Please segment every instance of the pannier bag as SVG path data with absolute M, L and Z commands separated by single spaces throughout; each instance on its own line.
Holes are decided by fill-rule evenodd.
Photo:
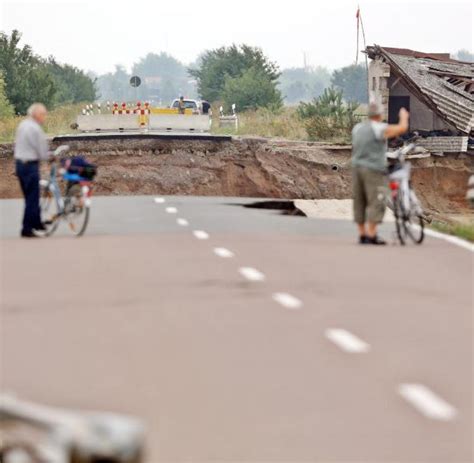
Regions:
M 68 173 L 81 175 L 80 176 L 87 180 L 93 180 L 97 172 L 97 167 L 93 164 L 87 162 L 83 156 L 75 156 L 66 160 L 65 159 L 64 167 L 67 169 Z

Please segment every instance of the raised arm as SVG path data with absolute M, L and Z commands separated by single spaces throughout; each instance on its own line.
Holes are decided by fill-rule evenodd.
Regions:
M 398 124 L 392 124 L 388 125 L 384 133 L 384 138 L 387 139 L 395 138 L 407 132 L 409 128 L 409 113 L 405 108 L 401 108 L 399 114 L 399 120 Z

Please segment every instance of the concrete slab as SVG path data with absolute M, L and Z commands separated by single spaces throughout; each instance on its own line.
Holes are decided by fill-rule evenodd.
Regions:
M 353 221 L 353 201 L 350 199 L 339 200 L 335 199 L 324 200 L 318 199 L 316 200 L 294 200 L 295 207 L 301 210 L 307 217 L 312 218 Z M 388 207 L 384 218 L 384 222 L 393 222 L 395 221 L 393 213 Z

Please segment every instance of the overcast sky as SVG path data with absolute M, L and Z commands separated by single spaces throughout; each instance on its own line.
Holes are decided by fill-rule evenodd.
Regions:
M 0 30 L 8 32 L 15 28 L 23 32 L 23 42 L 31 45 L 42 56 L 53 55 L 60 61 L 70 63 L 84 69 L 101 73 L 113 70 L 116 63 L 130 67 L 135 60 L 149 52 L 166 51 L 186 63 L 192 62 L 201 51 L 233 43 L 245 43 L 261 47 L 267 55 L 283 68 L 302 66 L 304 52 L 310 65 L 323 65 L 334 68 L 349 64 L 354 61 L 356 48 L 356 10 L 359 3 L 365 25 L 367 43 L 437 52 L 454 52 L 462 48 L 472 50 L 473 36 L 473 9 L 471 1 L 461 0 L 430 1 L 424 0 L 162 0 L 0 0 Z

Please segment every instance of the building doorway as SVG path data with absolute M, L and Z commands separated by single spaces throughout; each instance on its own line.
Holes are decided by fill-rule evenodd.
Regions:
M 403 107 L 409 111 L 410 111 L 410 96 L 389 96 L 389 110 L 388 121 L 390 124 L 394 124 L 398 123 L 398 115 L 401 108 Z

